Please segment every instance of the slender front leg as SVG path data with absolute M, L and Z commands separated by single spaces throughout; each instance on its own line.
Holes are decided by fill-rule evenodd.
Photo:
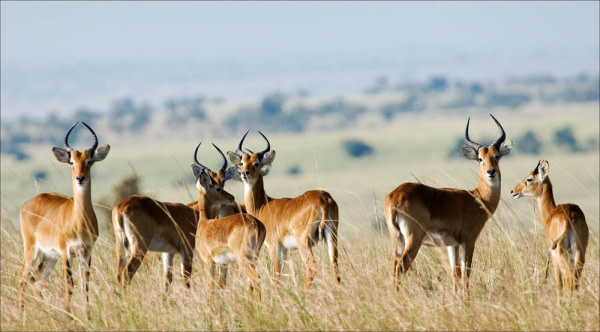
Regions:
M 165 252 L 166 253 L 162 253 L 163 269 L 163 283 L 165 291 L 166 292 L 167 292 L 172 281 L 172 269 L 174 257 L 174 254 Z
M 453 292 L 457 292 L 459 283 L 461 278 L 461 274 L 460 251 L 460 245 L 454 246 L 448 246 L 447 248 L 450 265 L 450 272 L 452 277 L 453 287 Z
M 471 272 L 472 261 L 474 250 L 474 243 L 462 243 L 461 264 L 462 279 L 463 287 L 463 292 L 468 291 L 469 285 L 469 280 Z
M 91 256 L 91 252 L 86 250 L 85 250 L 81 258 L 81 265 L 83 270 L 84 276 L 84 287 L 86 299 L 86 314 L 88 321 L 91 317 L 89 302 L 89 288 L 90 278 Z
M 62 252 L 63 260 L 63 265 L 65 282 L 66 302 L 66 311 L 70 313 L 70 304 L 72 293 L 73 284 L 73 280 L 71 268 L 71 261 L 72 261 L 70 256 L 67 252 L 67 250 L 65 247 Z

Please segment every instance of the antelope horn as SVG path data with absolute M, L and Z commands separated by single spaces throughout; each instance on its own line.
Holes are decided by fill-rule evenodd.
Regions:
M 497 148 L 495 149 L 499 150 L 500 146 L 504 141 L 506 139 L 506 135 L 504 129 L 494 116 L 490 114 L 490 115 L 493 119 L 501 131 L 501 136 L 492 144 Z
M 82 121 L 83 125 L 85 125 L 91 133 L 94 139 L 94 143 L 90 149 L 89 149 L 92 153 L 95 152 L 95 151 L 98 146 L 98 139 L 95 133 L 91 127 L 86 124 L 86 123 Z
M 201 167 L 204 172 L 210 172 L 210 169 L 207 167 L 203 165 L 198 161 L 197 156 L 197 152 L 201 144 L 201 141 L 197 146 L 194 153 L 194 160 L 195 164 Z
M 70 134 L 75 127 L 79 122 L 78 120 L 68 131 L 64 139 L 64 145 L 69 151 L 74 150 L 69 146 L 68 142 L 68 138 Z
M 266 149 L 258 153 L 257 154 L 260 160 L 261 159 L 262 159 L 265 153 L 269 151 L 270 151 L 270 144 L 268 140 L 265 136 L 266 135 L 262 134 L 259 130 L 259 133 L 265 140 L 267 144 L 267 145 Z
M 212 144 L 215 148 L 220 154 L 222 158 L 223 162 L 219 170 L 223 173 L 225 173 L 227 165 L 227 159 L 221 150 L 213 143 L 214 144 Z
M 242 146 L 244 141 L 246 137 L 249 132 L 249 129 L 244 135 L 238 145 L 238 147 L 236 151 L 236 155 L 237 154 L 241 156 L 243 153 Z
M 467 123 L 465 133 L 465 141 L 466 145 L 472 148 L 477 152 L 479 149 L 480 148 L 484 146 L 480 144 L 472 141 L 471 141 L 468 134 L 470 119 L 470 117 L 469 116 Z

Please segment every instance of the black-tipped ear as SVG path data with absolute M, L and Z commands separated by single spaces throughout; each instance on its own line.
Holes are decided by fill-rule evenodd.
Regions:
M 230 151 L 227 152 L 230 161 L 235 165 L 239 165 L 238 166 L 242 164 L 242 156 L 234 152 Z
M 196 179 L 203 173 L 203 168 L 200 166 L 196 164 L 191 164 L 192 170 L 194 175 Z
M 60 147 L 53 147 L 52 150 L 55 157 L 59 162 L 66 163 L 70 163 L 70 153 L 67 149 Z
M 460 148 L 461 151 L 465 158 L 472 160 L 478 160 L 478 153 L 473 147 L 466 145 L 462 145 Z
M 231 166 L 225 171 L 224 180 L 225 181 L 232 179 L 236 180 L 237 181 L 241 181 L 240 173 L 237 166 Z
M 275 150 L 270 150 L 264 154 L 262 159 L 261 161 L 261 165 L 266 165 L 271 166 L 272 162 L 273 162 L 276 155 L 276 154 Z

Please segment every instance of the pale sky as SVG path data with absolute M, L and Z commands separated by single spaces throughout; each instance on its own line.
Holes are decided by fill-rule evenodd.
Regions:
M 344 52 L 368 53 L 394 50 L 408 46 L 421 47 L 429 49 L 487 53 L 505 52 L 516 53 L 529 49 L 568 50 L 598 52 L 599 2 L 402 2 L 119 2 L 2 2 L 1 40 L 2 63 L 7 64 L 29 61 L 40 63 L 53 61 L 57 58 L 102 61 L 140 58 L 157 59 L 175 59 L 289 55 L 334 54 Z
M 2 115 L 46 112 L 52 109 L 61 111 L 83 106 L 103 108 L 116 98 L 129 95 L 156 103 L 176 93 L 256 100 L 276 89 L 286 92 L 307 88 L 312 93 L 332 94 L 361 91 L 378 76 L 387 76 L 393 81 L 422 80 L 436 73 L 462 79 L 497 79 L 539 73 L 567 76 L 583 72 L 593 74 L 599 72 L 599 2 L 514 1 L 500 2 L 340 2 L 274 2 L 173 2 L 69 1 L 63 2 L 1 1 L 1 91 Z

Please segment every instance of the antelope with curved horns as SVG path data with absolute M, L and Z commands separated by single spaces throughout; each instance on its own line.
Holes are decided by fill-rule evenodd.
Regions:
M 222 159 L 222 163 L 220 167 L 216 172 L 209 169 L 209 168 L 202 165 L 195 158 L 195 162 L 202 166 L 204 168 L 209 171 L 209 176 L 223 188 L 226 181 L 234 177 L 236 170 L 234 167 L 227 168 L 227 159 L 221 150 L 217 146 L 212 144 L 219 153 Z M 234 201 L 232 202 L 227 202 L 213 205 L 211 215 L 221 218 L 237 213 L 246 213 L 245 204 L 238 204 Z M 190 207 L 197 208 L 199 202 L 195 201 L 186 205 Z M 197 149 L 194 154 L 197 155 Z
M 110 149 L 109 145 L 98 146 L 98 138 L 92 129 L 84 121 L 83 124 L 91 133 L 94 139 L 92 147 L 81 152 L 70 147 L 68 141 L 69 135 L 79 122 L 76 122 L 69 130 L 64 139 L 64 148 L 54 146 L 52 150 L 56 159 L 71 166 L 72 174 L 73 198 L 55 193 L 41 193 L 23 204 L 20 211 L 21 226 L 24 245 L 24 262 L 19 284 L 19 308 L 24 309 L 24 293 L 26 286 L 26 281 L 37 258 L 41 255 L 41 261 L 34 276 L 30 277 L 32 282 L 39 278 L 46 279 L 58 260 L 62 260 L 64 271 L 66 299 L 66 307 L 69 311 L 73 285 L 71 269 L 72 260 L 74 253 L 81 258 L 81 264 L 85 277 L 83 281 L 86 295 L 86 311 L 89 319 L 89 298 L 88 300 L 91 257 L 92 248 L 98 236 L 98 223 L 92 206 L 91 195 L 91 180 L 90 171 L 92 166 L 95 162 L 104 160 Z
M 316 271 L 316 262 L 311 248 L 323 237 L 328 247 L 328 252 L 331 262 L 333 278 L 336 282 L 340 282 L 338 263 L 337 234 L 339 219 L 338 205 L 328 192 L 320 190 L 312 190 L 294 198 L 283 198 L 277 199 L 267 196 L 263 182 L 263 176 L 267 175 L 275 156 L 275 151 L 270 149 L 270 144 L 267 138 L 260 132 L 267 144 L 266 150 L 251 154 L 243 152 L 242 145 L 249 131 L 242 138 L 235 152 L 228 152 L 229 159 L 238 169 L 235 179 L 243 181 L 245 190 L 245 203 L 247 211 L 262 221 L 267 229 L 266 243 L 268 247 L 274 275 L 277 282 L 289 249 L 298 249 L 306 270 L 304 288 L 307 289 L 314 278 Z
M 470 118 L 467 122 L 465 133 L 465 145 L 461 146 L 461 151 L 467 159 L 479 161 L 478 187 L 470 191 L 451 188 L 435 188 L 418 183 L 404 183 L 385 197 L 384 209 L 394 257 L 393 262 L 393 274 L 397 290 L 399 285 L 399 275 L 406 273 L 414 260 L 422 244 L 429 246 L 447 246 L 455 291 L 457 282 L 462 278 L 463 290 L 468 289 L 468 285 L 475 243 L 487 220 L 493 215 L 500 201 L 501 187 L 501 176 L 498 161 L 512 150 L 512 140 L 506 140 L 506 134 L 500 123 L 490 114 L 501 132 L 500 138 L 487 147 L 470 140 L 468 133 Z
M 234 201 L 234 197 L 223 189 L 221 185 L 210 176 L 213 172 L 208 168 L 197 161 L 197 152 L 201 142 L 196 148 L 194 155 L 194 162 L 191 166 L 196 179 L 196 185 L 198 189 L 198 203 L 199 219 L 196 233 L 195 246 L 205 264 L 205 268 L 208 286 L 213 291 L 217 272 L 215 269 L 219 268 L 219 284 L 221 288 L 225 287 L 227 271 L 229 263 L 236 262 L 244 269 L 248 277 L 249 288 L 260 298 L 259 276 L 255 269 L 255 265 L 265 238 L 266 229 L 262 222 L 250 214 L 242 213 L 233 214 L 219 219 L 216 211 L 213 207 L 220 204 L 230 204 Z M 236 172 L 233 166 L 226 172 L 225 181 Z M 225 171 L 223 166 L 219 172 Z M 219 151 L 218 146 L 212 145 Z
M 560 299 L 560 293 L 564 283 L 569 291 L 577 289 L 585 261 L 585 256 L 589 235 L 589 231 L 584 214 L 578 205 L 572 204 L 566 204 L 556 205 L 553 194 L 553 187 L 549 177 L 549 163 L 545 160 L 540 160 L 534 169 L 518 184 L 510 191 L 514 198 L 524 197 L 537 197 L 540 213 L 544 222 L 546 239 L 554 269 L 554 276 L 557 288 L 557 298 Z

